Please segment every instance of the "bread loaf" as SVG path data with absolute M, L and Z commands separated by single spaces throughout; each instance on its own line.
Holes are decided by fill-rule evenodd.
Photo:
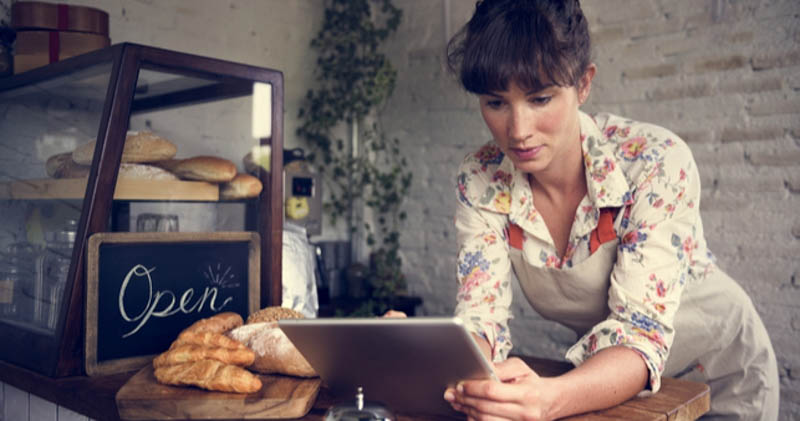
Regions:
M 153 165 L 128 163 L 121 163 L 119 170 L 119 178 L 124 179 L 155 180 L 178 180 L 178 177 L 168 171 Z
M 66 178 L 79 178 L 88 177 L 91 167 L 87 165 L 81 165 L 73 161 L 71 152 L 67 152 L 55 155 L 54 155 L 47 159 L 45 166 L 48 176 L 59 179 Z
M 289 308 L 277 306 L 270 306 L 257 311 L 249 315 L 247 319 L 247 324 L 263 322 L 272 322 L 284 319 L 301 319 L 305 317 L 299 312 Z
M 318 375 L 307 361 L 278 326 L 277 320 L 292 318 L 303 318 L 302 314 L 291 309 L 280 307 L 268 307 L 248 316 L 247 324 L 234 329 L 226 334 L 230 337 L 242 343 L 255 352 L 255 360 L 248 368 L 254 371 L 266 374 L 276 373 L 301 377 L 314 377 Z
M 261 181 L 257 178 L 248 174 L 238 174 L 230 181 L 220 185 L 220 198 L 224 200 L 231 200 L 251 198 L 259 195 L 263 187 Z
M 217 391 L 243 393 L 253 393 L 261 389 L 262 383 L 256 375 L 238 366 L 227 364 L 214 360 L 207 359 L 198 361 L 155 368 L 154 375 L 160 383 L 179 386 L 190 385 Z
M 205 181 L 218 183 L 231 181 L 237 175 L 237 170 L 234 163 L 223 158 L 212 156 L 197 156 L 190 158 L 180 160 L 174 163 L 167 161 L 171 167 L 170 170 L 183 179 Z
M 126 136 L 121 161 L 128 163 L 143 163 L 169 159 L 174 157 L 177 151 L 177 147 L 167 140 L 149 131 L 129 131 Z M 76 163 L 84 165 L 91 165 L 96 145 L 96 141 L 91 141 L 76 148 L 72 154 L 72 158 Z

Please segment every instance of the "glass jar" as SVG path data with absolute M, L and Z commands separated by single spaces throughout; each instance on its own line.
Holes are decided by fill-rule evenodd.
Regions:
M 42 265 L 43 273 L 40 284 L 36 291 L 37 298 L 34 312 L 34 323 L 53 332 L 56 328 L 58 319 L 71 262 L 72 251 L 76 235 L 77 220 L 68 220 L 62 228 L 45 233 L 46 247 L 44 252 Z
M 8 246 L 5 255 L 4 268 L 6 292 L 10 292 L 10 302 L 5 308 L 5 317 L 14 321 L 30 324 L 33 320 L 36 297 L 33 291 L 36 284 L 40 283 L 41 275 L 40 265 L 41 259 L 41 249 L 33 244 L 24 241 L 13 243 Z
M 18 268 L 10 266 L 8 262 L 4 262 L 0 267 L 0 318 L 7 320 L 13 320 L 17 317 L 19 302 L 21 295 L 21 279 Z

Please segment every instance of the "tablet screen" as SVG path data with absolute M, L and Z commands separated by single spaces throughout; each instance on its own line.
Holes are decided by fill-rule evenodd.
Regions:
M 351 401 L 358 387 L 362 387 L 366 400 L 381 402 L 393 410 L 405 413 L 454 413 L 443 397 L 445 389 L 461 380 L 494 378 L 492 365 L 485 357 L 460 319 L 453 317 L 443 318 L 413 317 L 409 318 L 332 318 L 280 320 L 279 326 L 317 372 L 333 395 Z

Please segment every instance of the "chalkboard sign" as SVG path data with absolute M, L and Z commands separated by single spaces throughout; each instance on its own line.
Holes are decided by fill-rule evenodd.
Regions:
M 237 312 L 244 318 L 259 308 L 260 292 L 260 240 L 258 234 L 246 232 L 187 233 L 169 232 L 165 233 L 99 233 L 90 237 L 87 253 L 86 338 L 85 347 L 86 371 L 88 375 L 101 375 L 136 369 L 150 362 L 153 356 L 166 350 L 182 330 L 197 320 L 209 317 L 221 312 Z

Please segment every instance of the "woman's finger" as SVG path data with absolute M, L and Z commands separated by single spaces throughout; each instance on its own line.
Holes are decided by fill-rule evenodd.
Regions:
M 458 411 L 462 412 L 474 419 L 480 420 L 517 419 L 522 413 L 522 407 L 514 402 L 506 402 L 484 399 L 462 395 L 455 400 L 451 405 Z

